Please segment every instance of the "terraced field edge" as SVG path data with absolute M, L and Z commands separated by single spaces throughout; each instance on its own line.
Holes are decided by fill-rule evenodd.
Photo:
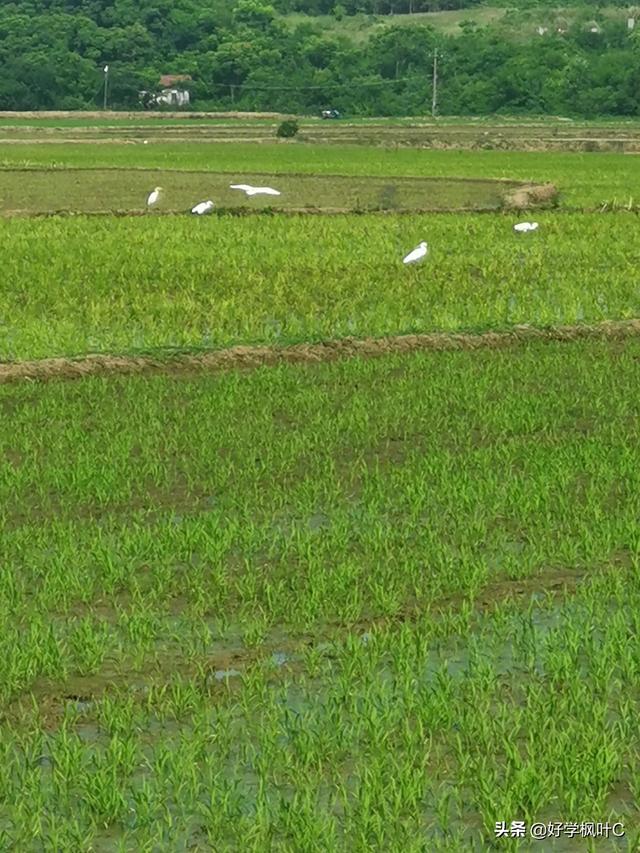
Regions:
M 446 333 L 412 334 L 364 339 L 346 338 L 315 343 L 305 343 L 281 346 L 235 346 L 227 349 L 194 353 L 160 351 L 156 354 L 134 355 L 89 354 L 75 358 L 60 357 L 18 362 L 0 362 L 0 385 L 23 380 L 30 381 L 69 380 L 98 375 L 157 373 L 189 373 L 271 366 L 287 363 L 318 363 L 356 357 L 369 358 L 401 353 L 460 350 L 495 349 L 536 342 L 571 342 L 586 339 L 620 340 L 640 335 L 640 318 L 587 325 L 583 324 L 541 328 L 520 324 L 509 330 L 475 333 Z

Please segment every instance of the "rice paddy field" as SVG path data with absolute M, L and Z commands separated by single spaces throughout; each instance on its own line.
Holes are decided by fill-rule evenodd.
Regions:
M 298 174 L 278 175 L 277 181 L 281 197 L 259 196 L 248 199 L 244 193 L 230 188 L 230 173 L 200 171 L 136 169 L 62 169 L 32 168 L 24 170 L 2 170 L 1 175 L 0 215 L 71 213 L 119 213 L 123 215 L 145 212 L 149 187 L 161 185 L 165 196 L 155 212 L 188 213 L 203 193 L 216 198 L 217 211 L 250 212 L 267 208 L 288 211 L 329 212 L 378 211 L 498 210 L 503 207 L 505 196 L 519 188 L 520 182 L 477 179 L 343 176 Z M 273 174 L 245 173 L 242 180 L 256 186 L 263 186 L 273 180 Z
M 128 219 L 56 217 L 40 220 L 17 218 L 2 221 L 0 247 L 0 350 L 5 360 L 81 355 L 89 351 L 120 354 L 174 349 L 197 350 L 248 344 L 287 344 L 349 336 L 362 337 L 438 331 L 482 331 L 526 323 L 541 326 L 640 317 L 639 253 L 636 215 L 544 214 L 539 214 L 540 231 L 527 236 L 512 233 L 513 215 L 446 214 L 397 217 L 368 215 L 219 217 L 149 216 Z M 400 258 L 426 235 L 432 239 L 429 266 L 403 269 Z
M 0 618 L 0 851 L 276 851 L 286 853 L 398 851 L 636 851 L 640 849 L 640 525 L 640 334 L 613 335 L 617 323 L 640 319 L 636 204 L 612 204 L 636 193 L 635 159 L 623 154 L 383 150 L 365 147 L 187 142 L 133 146 L 65 142 L 57 145 L 7 144 L 0 149 Z M 172 357 L 258 347 L 316 346 L 317 360 L 241 369 L 173 371 Z M 495 193 L 497 182 L 554 182 L 562 192 L 555 208 L 516 214 L 451 190 L 460 184 Z M 459 349 L 410 351 L 327 361 L 321 342 L 446 333 Z M 21 364 L 82 358 L 93 353 L 129 360 L 133 375 L 96 375 L 70 381 L 54 371 L 47 382 L 18 379 Z M 230 176 L 282 185 L 289 211 L 225 196 Z M 605 324 L 609 332 L 562 342 L 544 339 L 546 328 Z M 538 339 L 498 348 L 492 335 L 524 327 L 539 330 Z M 165 209 L 136 216 L 160 174 L 165 188 Z M 436 195 L 437 185 L 453 208 L 467 201 L 478 210 L 416 212 Z M 401 258 L 424 238 L 431 248 L 424 264 L 405 269 Z M 217 216 L 188 217 L 189 205 L 210 197 L 221 204 Z M 541 223 L 533 234 L 514 234 L 517 217 Z M 319 192 L 318 215 L 294 212 Z
M 635 154 L 521 151 L 416 149 L 294 142 L 253 144 L 245 142 L 211 143 L 185 141 L 179 144 L 160 141 L 152 144 L 127 145 L 111 143 L 0 144 L 0 191 L 6 174 L 8 188 L 15 185 L 13 174 L 17 169 L 30 194 L 30 175 L 22 174 L 24 169 L 86 169 L 88 183 L 92 180 L 89 169 L 114 169 L 114 182 L 118 181 L 118 170 L 149 169 L 149 187 L 158 173 L 169 173 L 173 170 L 200 172 L 203 198 L 213 173 L 223 172 L 233 178 L 250 174 L 271 175 L 272 179 L 293 174 L 363 178 L 448 178 L 490 181 L 501 180 L 538 183 L 553 182 L 559 189 L 561 206 L 566 209 L 595 209 L 615 200 L 617 205 L 635 208 L 640 204 L 640 173 Z M 99 209 L 99 198 L 91 199 L 90 192 L 85 204 L 92 200 L 94 209 Z M 64 205 L 52 203 L 52 211 L 64 209 Z M 135 206 L 144 206 L 144 196 Z M 117 198 L 111 201 L 118 208 Z

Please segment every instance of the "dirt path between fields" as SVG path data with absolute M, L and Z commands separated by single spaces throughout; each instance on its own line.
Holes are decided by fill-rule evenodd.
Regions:
M 275 112 L 222 111 L 204 112 L 164 111 L 143 110 L 131 111 L 68 111 L 63 110 L 21 111 L 4 110 L 0 112 L 0 119 L 16 118 L 21 120 L 28 119 L 69 119 L 86 121 L 91 120 L 134 120 L 155 118 L 164 119 L 179 119 L 187 121 L 195 119 L 274 119 L 295 118 L 294 115 Z
M 541 329 L 526 325 L 515 326 L 510 330 L 472 334 L 464 333 L 444 333 L 416 334 L 364 339 L 347 338 L 316 343 L 307 343 L 279 346 L 237 346 L 222 350 L 194 353 L 160 351 L 154 355 L 112 355 L 92 354 L 76 358 L 50 358 L 32 361 L 0 362 L 0 384 L 24 380 L 39 381 L 78 379 L 98 375 L 155 374 L 189 374 L 235 369 L 245 369 L 282 364 L 314 364 L 356 357 L 366 358 L 422 351 L 436 351 L 496 349 L 534 342 L 570 342 L 587 339 L 616 340 L 640 336 L 640 319 L 608 321 L 592 325 L 569 325 Z

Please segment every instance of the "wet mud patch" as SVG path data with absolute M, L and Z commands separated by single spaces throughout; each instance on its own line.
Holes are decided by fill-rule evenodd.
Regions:
M 343 642 L 349 634 L 357 636 L 366 644 L 376 631 L 418 622 L 431 614 L 437 620 L 469 607 L 470 597 L 456 593 L 435 600 L 427 610 L 413 602 L 405 602 L 397 614 L 380 616 L 375 614 L 353 621 L 336 620 L 325 622 L 312 630 L 300 632 L 287 632 L 275 627 L 259 646 L 247 648 L 239 636 L 216 641 L 217 650 L 194 661 L 179 661 L 174 654 L 159 655 L 144 669 L 128 669 L 108 661 L 102 671 L 88 676 L 70 675 L 62 685 L 46 679 L 37 680 L 29 692 L 17 697 L 0 714 L 5 722 L 17 723 L 35 714 L 47 729 L 56 730 L 70 708 L 85 717 L 92 717 L 97 703 L 106 696 L 124 691 L 136 701 L 147 702 L 151 690 L 171 683 L 172 679 L 194 679 L 200 689 L 214 698 L 241 688 L 243 675 L 254 665 L 268 665 L 275 679 L 306 671 L 306 654 L 320 653 L 325 658 L 331 658 L 333 644 Z M 489 615 L 509 604 L 525 605 L 528 600 L 545 596 L 559 603 L 576 592 L 580 584 L 612 572 L 623 573 L 629 570 L 629 560 L 625 554 L 614 554 L 607 564 L 597 568 L 551 569 L 517 581 L 502 577 L 484 586 L 471 600 L 471 608 L 478 617 Z

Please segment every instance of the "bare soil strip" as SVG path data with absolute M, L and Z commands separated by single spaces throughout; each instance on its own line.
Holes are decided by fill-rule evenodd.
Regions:
M 372 216 L 385 215 L 401 216 L 435 214 L 459 214 L 463 213 L 484 214 L 501 212 L 496 206 L 417 207 L 395 208 L 364 207 L 359 208 L 347 207 L 278 207 L 270 206 L 251 208 L 238 206 L 234 207 L 219 207 L 208 214 L 208 218 L 224 216 L 249 217 L 258 216 L 329 216 L 362 215 Z M 84 211 L 62 210 L 42 212 L 32 212 L 28 210 L 0 210 L 0 218 L 7 219 L 21 218 L 26 219 L 45 219 L 65 217 L 122 218 L 178 216 L 194 218 L 191 209 L 175 209 L 155 210 L 151 213 L 147 209 L 129 210 L 94 210 Z
M 430 184 L 467 184 L 494 185 L 517 191 L 523 190 L 547 192 L 550 184 L 534 184 L 524 181 L 501 177 L 496 178 L 443 176 L 377 175 L 356 175 L 345 173 L 324 173 L 320 175 L 307 172 L 272 172 L 258 171 L 240 173 L 257 179 L 292 178 L 320 180 L 343 180 L 353 182 L 365 182 L 370 181 L 413 185 L 417 183 Z M 76 176 L 84 176 L 93 172 L 143 172 L 176 174 L 181 176 L 192 175 L 210 178 L 219 176 L 238 175 L 238 171 L 233 169 L 186 169 L 173 167 L 141 166 L 137 165 L 117 166 L 16 165 L 0 165 L 0 175 L 4 173 L 38 173 L 46 175 L 53 173 Z
M 155 373 L 170 374 L 209 372 L 234 369 L 245 369 L 284 364 L 314 364 L 356 357 L 367 358 L 424 351 L 497 349 L 535 342 L 570 342 L 587 339 L 616 340 L 640 336 L 640 319 L 608 321 L 592 325 L 570 325 L 540 329 L 526 325 L 515 326 L 511 330 L 479 333 L 445 333 L 415 334 L 363 339 L 347 338 L 316 343 L 305 343 L 283 346 L 237 346 L 222 350 L 194 353 L 180 353 L 162 352 L 157 355 L 114 355 L 92 354 L 76 358 L 50 358 L 32 361 L 0 362 L 0 384 L 24 380 L 39 381 L 79 379 L 99 375 L 151 374 Z

